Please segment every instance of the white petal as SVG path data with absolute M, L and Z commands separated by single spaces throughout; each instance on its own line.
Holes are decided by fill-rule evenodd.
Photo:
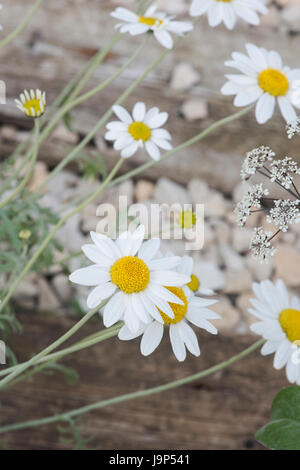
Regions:
M 253 63 L 258 67 L 259 67 L 259 70 L 266 69 L 268 66 L 265 55 L 263 53 L 261 49 L 256 46 L 252 44 L 248 43 L 246 46 L 247 51 Z
M 200 351 L 197 337 L 195 333 L 191 327 L 184 321 L 181 321 L 178 325 L 178 329 L 180 333 L 181 337 L 185 344 L 187 348 L 193 355 L 198 357 L 200 355 Z
M 254 90 L 242 92 L 237 94 L 234 100 L 234 105 L 238 107 L 248 106 L 250 104 L 254 102 L 259 99 L 263 92 L 259 87 L 256 87 L 252 89 Z
M 274 96 L 269 95 L 268 93 L 264 93 L 259 99 L 256 106 L 256 117 L 257 121 L 259 124 L 263 124 L 269 120 L 272 116 L 273 115 L 276 101 Z
M 163 149 L 168 151 L 172 149 L 173 148 L 169 141 L 164 139 L 155 138 L 153 135 L 150 140 L 157 146 Z M 147 145 L 146 143 L 146 147 L 147 149 Z
M 291 351 L 291 343 L 287 340 L 283 340 L 285 341 L 282 341 L 277 350 L 274 357 L 274 368 L 278 370 L 282 368 L 287 362 Z
M 220 3 L 222 2 L 212 2 L 208 9 L 208 18 L 209 24 L 212 28 L 218 25 L 222 22 L 223 18 L 223 9 L 221 4 Z
M 106 256 L 113 259 L 114 260 L 117 258 L 121 257 L 121 253 L 115 243 L 108 237 L 102 234 L 95 232 L 91 231 L 90 234 L 93 241 L 99 250 Z
M 170 257 L 155 259 L 149 262 L 148 266 L 152 272 L 153 269 L 154 270 L 168 270 L 173 269 L 179 265 L 181 260 L 179 256 L 170 256 Z M 184 275 L 187 272 L 183 272 Z
M 260 24 L 260 20 L 259 17 L 256 12 L 252 10 L 245 5 L 240 2 L 237 2 L 233 4 L 234 9 L 237 15 L 239 16 L 248 23 L 256 26 Z
M 130 115 L 127 110 L 123 107 L 119 105 L 114 105 L 112 108 L 114 112 L 121 121 L 127 123 L 125 124 L 130 124 L 132 123 L 132 119 Z
M 236 15 L 234 11 L 234 10 L 230 4 L 224 4 L 223 7 L 223 20 L 226 27 L 230 30 L 231 30 L 234 28 L 236 21 Z
M 156 113 L 153 115 L 149 117 L 149 112 L 147 115 L 145 119 L 145 123 L 152 129 L 155 129 L 160 127 L 165 124 L 168 119 L 168 113 L 164 112 L 160 113 Z
M 131 294 L 131 304 L 134 311 L 136 315 L 143 323 L 148 324 L 151 320 L 151 318 L 144 306 L 139 294 Z
M 139 143 L 135 142 L 133 143 L 127 147 L 124 148 L 121 152 L 121 156 L 124 158 L 130 158 L 138 149 L 138 144 Z
M 279 69 L 281 69 L 283 65 L 282 62 L 281 56 L 275 51 L 270 51 L 268 54 L 268 60 L 270 68 Z
M 161 341 L 162 340 L 164 327 L 163 325 L 155 321 L 153 321 L 146 329 L 143 335 L 141 343 L 141 352 L 144 356 L 148 356 L 149 355 L 157 348 Z
M 96 287 L 91 291 L 87 299 L 87 304 L 88 308 L 92 309 L 96 307 L 105 299 L 106 299 L 112 295 L 115 291 L 117 287 L 117 286 L 113 284 L 110 282 L 103 284 Z
M 193 0 L 191 6 L 190 11 L 190 15 L 193 16 L 200 16 L 204 14 L 207 10 L 210 4 L 210 0 Z
M 125 300 L 125 296 L 122 292 L 118 292 L 111 298 L 107 304 L 104 309 L 103 320 L 104 324 L 107 328 L 118 322 L 122 317 L 126 306 Z
M 128 125 L 122 122 L 118 121 L 113 121 L 109 123 L 108 122 L 107 126 L 106 126 L 108 130 L 113 131 L 119 132 L 120 131 L 127 131 L 128 127 Z
M 125 134 L 118 137 L 114 144 L 114 149 L 118 151 L 123 149 L 126 147 L 127 147 L 133 143 L 134 141 L 133 137 L 127 133 L 125 133 Z
M 150 279 L 153 283 L 165 286 L 181 286 L 190 282 L 191 278 L 185 274 L 179 273 L 172 271 L 162 270 L 158 270 L 160 271 L 155 271 L 151 272 L 151 276 Z
M 82 246 L 82 250 L 83 252 L 89 260 L 97 264 L 102 267 L 109 267 L 112 263 L 112 258 L 110 258 L 104 255 L 98 248 L 98 247 L 93 244 L 87 244 Z
M 185 360 L 186 356 L 186 351 L 184 343 L 178 330 L 178 325 L 174 324 L 171 324 L 169 330 L 170 339 L 173 351 L 177 359 L 177 360 L 181 362 Z
M 168 302 L 174 303 L 177 304 L 184 305 L 183 301 L 178 297 L 166 288 L 165 287 L 153 284 L 148 285 L 148 290 L 156 297 L 158 297 Z
M 146 150 L 152 159 L 156 161 L 159 161 L 160 157 L 160 151 L 158 147 L 153 142 L 149 141 L 148 140 L 145 144 L 145 146 Z
M 154 31 L 154 35 L 158 42 L 164 47 L 168 49 L 172 49 L 173 45 L 173 40 L 171 35 L 165 30 L 156 30 L 158 31 Z
M 146 107 L 144 103 L 143 102 L 140 102 L 136 103 L 133 109 L 133 117 L 134 121 L 136 121 L 140 122 L 144 120 L 146 112 Z
M 110 281 L 110 276 L 109 272 L 104 270 L 99 267 L 93 265 L 88 267 L 79 269 L 75 271 L 69 276 L 69 280 L 74 283 L 86 286 L 94 286 L 105 283 Z
M 135 310 L 132 305 L 132 297 L 128 295 L 128 303 L 124 313 L 124 321 L 126 325 L 133 333 L 137 333 L 139 331 L 140 325 L 140 320 L 136 314 Z
M 278 102 L 280 110 L 282 114 L 282 115 L 287 122 L 291 122 L 296 120 L 297 119 L 297 115 L 292 105 L 288 99 L 286 97 L 282 96 L 280 97 L 278 97 Z
M 134 22 L 138 21 L 138 16 L 134 13 L 127 9 L 125 8 L 119 7 L 114 10 L 114 11 L 110 13 L 111 16 L 118 19 L 122 21 Z
M 158 238 L 153 238 L 143 243 L 138 253 L 138 257 L 146 262 L 146 263 L 151 261 L 157 253 L 160 247 L 160 239 Z
M 140 327 L 137 333 L 133 333 L 130 331 L 126 325 L 124 325 L 121 329 L 118 334 L 118 338 L 121 340 L 126 341 L 134 339 L 143 334 L 145 327 L 146 326 L 140 326 Z

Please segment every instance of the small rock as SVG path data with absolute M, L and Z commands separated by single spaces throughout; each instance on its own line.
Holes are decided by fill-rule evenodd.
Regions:
M 135 198 L 137 202 L 143 202 L 143 201 L 151 199 L 152 196 L 155 188 L 154 184 L 148 181 L 144 180 L 139 180 L 136 185 L 135 188 Z
M 217 192 L 214 192 L 205 202 L 204 211 L 205 209 L 205 216 L 212 217 L 223 217 L 226 215 L 227 209 L 227 203 L 224 197 L 221 193 Z
M 231 270 L 227 271 L 226 276 L 227 274 L 227 280 L 226 285 L 224 289 L 224 292 L 231 294 L 242 292 L 247 289 L 248 289 L 252 282 L 252 278 L 250 273 L 248 269 L 243 269 L 241 270 Z
M 213 224 L 213 228 L 215 232 L 218 243 L 219 244 L 229 244 L 231 241 L 231 234 L 232 236 L 231 229 L 228 223 L 221 219 L 216 219 Z
M 232 244 L 234 249 L 240 253 L 243 253 L 248 252 L 251 238 L 253 234 L 253 230 L 248 228 L 234 227 L 232 234 Z
M 67 129 L 65 125 L 59 125 L 55 130 L 52 135 L 53 139 L 59 140 L 72 145 L 76 145 L 78 142 L 79 138 L 77 134 Z
M 244 267 L 244 259 L 233 250 L 230 246 L 225 244 L 221 244 L 219 248 L 221 257 L 223 262 L 228 270 L 242 270 Z
M 1 132 L 0 130 L 1 136 L 4 140 L 15 141 L 17 132 L 15 127 L 7 125 L 5 125 L 1 127 Z
M 210 308 L 221 316 L 221 319 L 211 321 L 219 332 L 226 333 L 232 332 L 237 326 L 240 320 L 240 315 L 237 309 L 233 307 L 233 306 L 227 297 L 220 297 L 218 302 Z
M 252 324 L 258 321 L 258 320 L 254 315 L 250 314 L 248 310 L 251 306 L 250 299 L 255 297 L 254 293 L 251 291 L 246 291 L 239 296 L 236 301 L 236 305 L 240 312 L 241 312 L 241 316 L 244 323 L 244 329 L 239 331 L 245 334 L 254 334 L 251 330 L 250 328 L 251 324 Z
M 210 191 L 209 187 L 206 182 L 196 178 L 191 180 L 188 184 L 188 190 L 191 197 L 192 202 L 195 204 L 202 203 L 208 199 Z
M 291 5 L 284 9 L 282 13 L 282 19 L 288 26 L 290 30 L 296 31 L 300 31 L 300 11 L 299 4 L 294 4 L 296 5 Z
M 181 91 L 186 90 L 190 88 L 199 82 L 200 78 L 200 74 L 196 71 L 192 64 L 186 62 L 182 62 L 175 66 L 172 76 L 170 86 L 172 90 L 177 91 Z
M 300 287 L 300 268 L 299 270 L 300 262 L 300 253 L 296 251 L 294 247 L 288 245 L 281 242 L 277 247 L 277 251 L 274 258 L 276 277 L 281 279 L 286 282 L 287 285 L 293 287 Z
M 190 204 L 190 199 L 187 190 L 182 186 L 168 179 L 163 177 L 158 180 L 153 196 L 155 202 L 167 204 L 171 205 L 174 204 L 178 204 L 182 206 L 185 204 Z
M 70 284 L 66 275 L 62 274 L 58 274 L 53 278 L 52 282 L 55 289 L 61 301 L 66 302 L 71 298 L 72 294 L 72 290 Z
M 28 184 L 28 191 L 30 192 L 34 192 L 38 187 L 44 183 L 49 174 L 49 172 L 46 164 L 43 162 L 39 161 L 35 163 L 34 171 L 32 176 Z
M 54 291 L 48 281 L 47 281 L 43 278 L 39 278 L 38 280 L 39 296 L 39 307 L 38 305 L 39 310 L 44 311 L 53 311 L 57 310 L 60 306 L 60 304 L 58 299 Z
M 208 115 L 208 105 L 206 100 L 194 98 L 187 101 L 182 105 L 181 110 L 185 119 L 190 122 L 197 120 L 206 118 Z
M 271 278 L 273 269 L 273 259 L 271 259 L 269 263 L 261 263 L 257 260 L 253 258 L 252 254 L 248 254 L 246 258 L 246 266 L 250 271 L 255 281 L 260 281 Z

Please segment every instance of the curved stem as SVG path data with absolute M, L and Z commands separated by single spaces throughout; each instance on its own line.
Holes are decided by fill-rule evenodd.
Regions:
M 217 372 L 231 365 L 255 351 L 263 344 L 265 340 L 261 339 L 250 346 L 238 354 L 227 360 L 205 370 L 181 379 L 173 381 L 163 385 L 123 395 L 105 400 L 89 405 L 61 414 L 35 420 L 4 426 L 0 428 L 0 434 L 13 431 L 35 427 L 42 425 L 58 422 L 67 419 L 84 414 L 91 411 L 130 400 L 147 396 L 163 392 L 195 381 Z
M 16 197 L 24 188 L 30 179 L 32 175 L 37 158 L 38 154 L 39 142 L 39 120 L 35 118 L 34 127 L 34 145 L 32 157 L 30 164 L 29 169 L 24 178 L 17 188 L 4 200 L 0 203 L 0 209 L 2 208 L 8 203 Z
M 44 0 L 37 0 L 29 13 L 15 30 L 13 31 L 1 41 L 0 42 L 0 49 L 5 46 L 16 38 L 26 27 L 29 23 L 36 12 Z
M 122 157 L 117 163 L 113 169 L 105 180 L 94 193 L 81 204 L 63 217 L 59 221 L 48 235 L 41 244 L 32 257 L 25 266 L 18 277 L 15 280 L 10 288 L 8 293 L 0 303 L 0 313 L 8 302 L 21 281 L 31 268 L 39 257 L 45 248 L 63 224 L 70 218 L 82 210 L 94 200 L 108 185 L 111 180 L 115 175 L 123 163 Z
M 50 364 L 55 362 L 61 359 L 65 356 L 72 353 L 88 348 L 113 337 L 117 335 L 123 325 L 118 324 L 109 328 L 89 336 L 69 347 L 61 350 L 55 353 L 49 354 L 40 358 L 36 361 L 34 365 L 35 367 L 29 371 L 17 377 L 16 379 L 9 383 L 9 386 L 12 386 L 16 383 L 38 373 L 42 369 L 46 367 Z M 10 373 L 15 371 L 19 366 L 24 365 L 28 365 L 28 361 L 17 365 L 4 370 L 0 372 L 0 376 L 7 375 Z
M 0 390 L 9 383 L 15 378 L 31 366 L 34 365 L 44 357 L 49 354 L 77 332 L 86 322 L 106 304 L 108 300 L 105 300 L 98 306 L 90 311 L 83 317 L 66 333 L 28 361 L 19 365 L 8 375 L 0 381 Z

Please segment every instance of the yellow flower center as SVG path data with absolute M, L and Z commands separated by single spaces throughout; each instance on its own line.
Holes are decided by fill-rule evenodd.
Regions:
M 185 294 L 184 293 L 183 289 L 182 289 L 178 287 L 167 287 L 168 290 L 174 294 L 181 300 L 185 303 L 182 305 L 176 304 L 169 302 L 169 304 L 175 316 L 173 319 L 172 319 L 165 314 L 159 309 L 158 309 L 160 313 L 165 324 L 175 324 L 180 322 L 185 316 L 187 312 L 188 306 L 188 302 Z
M 137 293 L 145 290 L 149 283 L 150 279 L 150 273 L 149 269 L 144 261 L 136 257 L 130 256 L 126 256 L 117 260 L 110 269 L 111 279 L 114 284 L 118 286 L 121 290 L 127 294 Z
M 185 228 L 189 229 L 193 227 L 195 225 L 196 221 L 196 217 L 195 213 L 190 210 L 186 210 L 188 211 L 182 211 L 179 215 L 177 219 L 177 223 L 181 228 Z
M 291 309 L 284 309 L 280 314 L 279 319 L 281 326 L 287 337 L 292 343 L 296 341 L 300 340 L 300 312 L 299 310 Z
M 150 127 L 142 122 L 134 122 L 129 125 L 128 131 L 133 138 L 138 141 L 142 140 L 144 142 L 149 140 L 151 136 L 151 131 Z
M 191 274 L 191 281 L 186 285 L 194 292 L 195 292 L 199 289 L 200 283 L 199 279 L 193 274 Z
M 39 99 L 31 99 L 24 104 L 24 107 L 27 112 L 26 114 L 31 117 L 35 117 L 39 114 L 38 113 L 42 114 L 42 112 L 41 103 Z M 33 108 L 34 112 L 33 114 L 32 110 Z
M 139 18 L 139 22 L 147 25 L 151 27 L 156 25 L 160 25 L 159 26 L 164 22 L 160 19 L 152 17 L 148 17 L 140 16 Z
M 266 92 L 275 97 L 287 95 L 286 94 L 289 88 L 289 82 L 286 76 L 280 71 L 275 69 L 270 68 L 261 72 L 258 77 L 258 84 L 263 91 Z

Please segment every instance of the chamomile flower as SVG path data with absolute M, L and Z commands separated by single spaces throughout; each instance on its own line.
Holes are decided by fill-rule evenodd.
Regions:
M 173 351 L 178 361 L 184 361 L 186 357 L 186 348 L 195 356 L 200 356 L 200 351 L 197 337 L 189 323 L 189 322 L 207 331 L 212 334 L 217 334 L 217 330 L 210 322 L 210 320 L 219 319 L 219 315 L 207 308 L 218 301 L 210 299 L 202 299 L 195 296 L 188 288 L 168 287 L 169 291 L 181 299 L 184 304 L 181 305 L 170 303 L 169 304 L 174 314 L 173 320 L 160 311 L 161 317 L 148 324 L 141 323 L 140 327 L 136 334 L 132 334 L 126 325 L 122 327 L 119 333 L 119 339 L 124 340 L 130 340 L 142 335 L 141 346 L 141 352 L 144 356 L 148 356 L 157 348 L 161 341 L 164 333 L 165 328 L 169 329 L 169 335 Z
M 297 116 L 293 106 L 293 98 L 292 85 L 294 81 L 300 79 L 300 69 L 291 69 L 283 65 L 280 55 L 274 51 L 268 51 L 263 48 L 259 48 L 252 44 L 246 44 L 248 55 L 235 52 L 232 55 L 233 60 L 224 63 L 225 65 L 235 68 L 242 73 L 238 75 L 227 75 L 228 82 L 223 87 L 221 91 L 225 95 L 236 95 L 234 101 L 234 105 L 238 107 L 246 106 L 256 102 L 256 118 L 258 123 L 262 124 L 268 121 L 273 115 L 276 103 L 278 103 L 281 114 L 287 122 L 295 121 Z
M 179 265 L 177 268 L 177 272 L 190 276 L 191 280 L 186 286 L 189 289 L 190 293 L 196 294 L 209 295 L 213 295 L 214 291 L 210 289 L 201 287 L 200 281 L 194 271 L 194 261 L 192 257 L 188 256 L 183 256 Z M 166 256 L 175 256 L 171 251 L 166 254 Z
M 38 89 L 35 90 L 31 89 L 30 91 L 24 90 L 24 92 L 20 94 L 20 99 L 15 101 L 17 105 L 18 109 L 20 109 L 27 117 L 37 118 L 43 115 L 45 111 L 46 107 L 46 93 Z
M 166 122 L 168 118 L 168 113 L 159 111 L 158 107 L 153 107 L 147 111 L 145 103 L 139 102 L 133 108 L 132 117 L 123 106 L 116 105 L 112 108 L 114 112 L 120 120 L 108 123 L 107 128 L 108 132 L 104 135 L 106 140 L 114 141 L 114 149 L 120 151 L 123 158 L 128 158 L 135 154 L 138 149 L 144 147 L 150 156 L 156 161 L 160 159 L 160 152 L 159 147 L 165 150 L 172 150 L 172 145 L 170 144 L 171 136 L 167 130 L 161 128 Z
M 260 25 L 260 20 L 258 14 L 267 14 L 268 10 L 265 5 L 265 0 L 193 0 L 191 5 L 190 12 L 191 16 L 200 16 L 207 13 L 209 25 L 214 27 L 223 22 L 228 29 L 233 30 L 238 16 L 248 23 L 252 25 Z
M 129 33 L 132 35 L 140 35 L 148 32 L 152 32 L 159 43 L 165 48 L 170 49 L 173 47 L 173 41 L 171 33 L 181 36 L 185 33 L 190 31 L 194 28 L 191 22 L 173 21 L 174 17 L 168 17 L 165 13 L 157 11 L 157 6 L 150 6 L 143 15 L 139 15 L 125 8 L 119 7 L 110 14 L 115 18 L 122 21 L 122 22 L 116 25 L 116 28 L 120 30 L 121 33 Z
M 267 355 L 275 353 L 274 360 L 274 369 L 286 368 L 286 375 L 290 383 L 300 384 L 300 363 L 299 359 L 300 329 L 300 300 L 296 297 L 290 298 L 285 285 L 283 281 L 279 280 L 274 284 L 267 280 L 260 283 L 253 283 L 253 290 L 256 298 L 250 300 L 253 307 L 248 311 L 260 320 L 251 325 L 251 330 L 257 334 L 262 336 L 266 341 L 261 350 L 262 355 Z
M 180 262 L 180 257 L 172 257 L 162 258 L 157 256 L 160 245 L 159 239 L 153 239 L 143 242 L 144 236 L 144 226 L 139 226 L 134 233 L 124 232 L 115 242 L 100 233 L 91 232 L 91 237 L 94 244 L 87 244 L 82 247 L 83 252 L 94 264 L 88 267 L 79 269 L 70 275 L 70 280 L 75 283 L 87 286 L 95 286 L 87 298 L 87 304 L 89 308 L 95 308 L 104 300 L 110 298 L 104 309 L 103 318 L 104 324 L 107 328 L 122 319 L 131 332 L 137 332 L 141 321 L 147 324 L 154 318 L 161 318 L 160 311 L 169 317 L 174 319 L 174 314 L 168 302 L 183 305 L 183 301 L 169 290 L 168 286 L 182 286 L 190 281 L 190 277 L 175 271 L 175 269 Z

